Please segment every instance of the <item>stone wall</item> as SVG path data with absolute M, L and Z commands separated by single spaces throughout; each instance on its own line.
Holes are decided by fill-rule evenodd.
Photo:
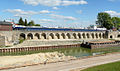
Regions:
M 14 41 L 13 38 L 14 38 L 13 35 L 13 31 L 0 31 L 0 36 L 2 36 L 3 36 L 3 39 L 5 39 L 4 43 L 5 41 L 5 46 L 12 46 Z M 1 37 L 1 38 L 2 38 L 2 37 Z
M 8 45 L 12 45 L 14 42 L 20 40 L 18 39 L 33 40 L 57 40 L 55 39 L 60 40 L 72 39 L 76 40 L 75 39 L 79 40 L 80 39 L 84 40 L 85 39 L 89 40 L 90 38 L 90 40 L 94 39 L 98 40 L 99 39 L 120 39 L 120 32 L 118 31 L 106 31 L 108 32 L 104 31 L 33 31 L 19 30 L 14 30 L 12 31 L 0 31 L 0 34 L 1 36 L 5 36 L 5 42 L 6 46 Z
M 5 46 L 5 37 L 4 36 L 0 36 L 0 47 Z
M 86 48 L 95 49 L 108 48 L 113 48 L 111 47 L 115 48 L 113 47 L 117 48 L 115 47 L 120 47 L 120 41 L 116 41 L 114 42 L 101 43 L 89 43 L 89 42 L 81 44 L 81 46 Z
M 93 32 L 85 31 L 14 31 L 14 35 L 15 39 L 14 37 L 15 41 L 16 39 L 20 39 L 35 40 L 46 40 L 53 39 L 51 40 L 59 39 L 57 40 L 66 39 L 78 39 L 76 40 L 81 39 L 102 39 L 106 38 L 105 35 L 105 31 L 91 31 Z

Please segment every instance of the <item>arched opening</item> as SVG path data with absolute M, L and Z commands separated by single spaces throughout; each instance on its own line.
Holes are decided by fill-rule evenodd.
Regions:
M 20 34 L 20 39 L 24 39 L 25 40 L 26 39 L 26 35 L 23 33 Z
M 42 39 L 47 39 L 46 34 L 44 33 L 41 34 Z
M 79 40 L 81 38 L 81 34 L 79 32 L 78 34 Z
M 111 39 L 114 37 L 111 35 L 110 38 Z
M 94 40 L 94 33 L 91 34 L 91 35 Z
M 103 33 L 102 37 L 105 38 L 105 34 Z
M 35 37 L 37 37 L 37 39 L 40 39 L 40 35 L 37 33 L 36 32 Z
M 87 38 L 90 38 L 90 36 L 87 32 Z
M 69 38 L 67 39 L 71 39 L 70 33 L 66 33 L 68 34 L 66 36 Z
M 100 38 L 102 38 L 101 33 L 99 35 Z
M 85 33 L 82 34 L 83 38 L 85 38 Z
M 52 33 L 50 33 L 50 38 L 53 39 L 54 39 L 54 34 Z
M 56 35 L 57 39 L 60 39 L 60 35 L 58 33 L 54 34 Z
M 75 33 L 73 33 L 74 40 L 75 39 L 77 39 L 77 37 Z
M 95 34 L 96 38 L 98 38 L 98 34 L 97 33 Z
M 65 34 L 63 32 L 61 35 L 64 40 L 65 38 Z
M 120 38 L 120 34 L 116 37 Z
M 29 33 L 27 36 L 28 39 L 33 39 L 33 34 Z

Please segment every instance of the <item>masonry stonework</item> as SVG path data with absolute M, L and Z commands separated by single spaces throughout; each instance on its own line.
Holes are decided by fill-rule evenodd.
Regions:
M 5 46 L 11 45 L 15 44 L 13 43 L 21 39 L 28 40 L 57 40 L 55 39 L 59 40 L 63 39 L 61 40 L 72 39 L 76 40 L 83 39 L 81 40 L 89 39 L 87 40 L 92 39 L 97 39 L 95 40 L 102 39 L 115 39 L 119 40 L 120 35 L 119 31 L 106 31 L 108 32 L 104 31 L 91 31 L 93 32 L 89 31 L 91 32 L 87 31 L 32 31 L 18 30 L 15 30 L 11 31 L 0 31 L 0 35 L 5 37 Z

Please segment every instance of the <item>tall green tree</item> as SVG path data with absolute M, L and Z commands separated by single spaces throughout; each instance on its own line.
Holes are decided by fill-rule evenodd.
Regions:
M 28 25 L 29 26 L 34 26 L 35 24 L 33 20 L 29 22 Z
M 27 23 L 27 19 L 25 19 L 25 24 L 23 25 L 27 26 L 28 24 Z
M 24 22 L 21 16 L 19 20 L 19 25 L 24 25 Z
M 98 14 L 96 24 L 100 26 L 101 27 L 107 28 L 108 29 L 112 29 L 113 25 L 110 14 L 103 12 L 99 13 Z
M 119 26 L 120 28 L 120 18 L 118 17 L 112 17 L 112 21 L 114 25 L 114 26 L 116 29 L 120 29 Z

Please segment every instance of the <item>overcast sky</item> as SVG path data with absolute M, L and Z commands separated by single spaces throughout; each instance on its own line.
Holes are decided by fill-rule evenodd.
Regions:
M 28 21 L 33 20 L 34 20 L 36 24 L 41 24 L 42 26 L 53 27 L 59 27 L 57 26 L 64 27 L 86 27 L 90 25 L 91 24 L 95 24 L 96 18 L 98 13 L 101 12 L 106 12 L 110 14 L 112 15 L 110 16 L 120 16 L 120 0 L 1 0 L 0 5 L 0 20 L 13 19 L 14 19 L 16 23 L 20 17 L 22 17 L 28 19 Z

